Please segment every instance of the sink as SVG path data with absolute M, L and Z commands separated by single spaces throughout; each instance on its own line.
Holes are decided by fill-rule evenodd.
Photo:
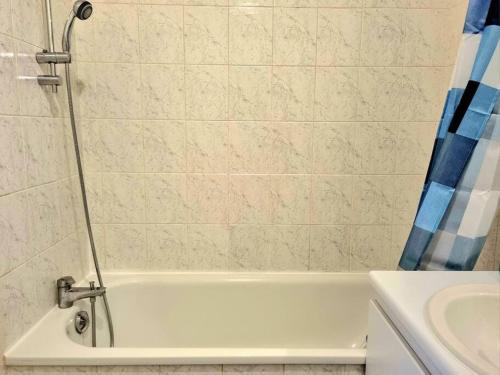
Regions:
M 500 285 L 484 284 L 465 284 L 446 288 L 433 295 L 427 305 L 427 316 L 434 332 L 445 346 L 473 370 L 480 374 L 500 374 Z

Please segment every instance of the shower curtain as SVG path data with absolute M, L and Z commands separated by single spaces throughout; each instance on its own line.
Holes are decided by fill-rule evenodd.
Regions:
M 400 268 L 406 270 L 472 270 L 480 254 L 490 228 L 495 218 L 500 196 L 500 100 L 499 92 L 500 74 L 499 20 L 500 12 L 500 0 L 470 0 L 465 21 L 464 31 L 453 75 L 452 86 L 448 93 L 418 209 L 414 223 L 399 263 Z

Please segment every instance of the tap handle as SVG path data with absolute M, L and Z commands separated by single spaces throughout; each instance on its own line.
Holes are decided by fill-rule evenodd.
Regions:
M 58 279 L 57 282 L 57 287 L 60 288 L 70 289 L 71 287 L 75 282 L 74 278 L 71 276 L 65 276 L 63 277 Z

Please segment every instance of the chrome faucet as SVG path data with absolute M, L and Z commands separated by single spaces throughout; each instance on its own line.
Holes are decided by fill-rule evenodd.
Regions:
M 99 287 L 95 288 L 91 282 L 90 287 L 74 287 L 72 286 L 75 282 L 74 278 L 70 276 L 66 276 L 57 280 L 58 298 L 58 306 L 63 309 L 67 308 L 72 307 L 74 302 L 81 299 L 89 298 L 93 298 L 104 295 L 106 291 L 106 287 Z

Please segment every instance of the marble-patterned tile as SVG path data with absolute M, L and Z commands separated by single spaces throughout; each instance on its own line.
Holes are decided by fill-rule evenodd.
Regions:
M 136 64 L 100 64 L 95 64 L 96 88 L 96 93 L 98 93 L 98 99 L 95 104 L 94 115 L 100 118 L 137 118 L 140 113 L 141 103 L 141 94 L 140 67 Z
M 460 35 L 457 30 L 456 34 L 452 33 L 453 29 L 449 26 L 453 24 L 453 16 L 448 9 L 412 9 L 405 12 L 403 20 L 405 36 L 404 56 L 404 64 L 407 66 L 449 66 L 454 64 Z
M 62 122 L 60 119 L 44 118 L 26 118 L 21 118 L 24 135 L 25 158 L 26 168 L 27 182 L 29 186 L 38 185 L 56 180 L 64 174 L 65 159 L 61 158 L 64 145 L 62 129 Z
M 349 272 L 350 242 L 350 237 L 349 226 L 333 225 L 315 225 L 311 226 L 310 264 L 310 270 L 316 271 L 339 272 Z
M 386 225 L 356 225 L 351 227 L 351 248 L 350 267 L 351 271 L 387 270 L 391 270 L 395 269 L 394 262 L 390 259 L 391 235 L 392 226 Z
M 398 135 L 399 128 L 396 123 L 382 122 L 378 123 L 366 122 L 355 124 L 353 143 L 354 149 L 354 171 L 361 174 L 384 174 L 394 173 L 397 155 Z
M 183 121 L 165 120 L 157 121 L 143 121 L 144 143 L 145 167 L 145 172 L 186 172 L 186 136 L 185 125 Z
M 394 192 L 393 215 L 393 224 L 412 224 L 416 213 L 425 178 L 425 175 L 396 175 L 391 178 L 393 178 Z
M 215 6 L 225 6 L 228 4 L 228 0 L 182 0 L 184 1 L 184 5 L 201 5 L 210 6 L 208 5 Z M 177 1 L 175 0 L 144 0 L 147 1 Z
M 0 86 L 0 114 L 19 114 L 19 101 L 16 84 L 17 77 L 16 72 L 16 49 L 14 41 L 8 37 L 0 34 L 0 79 L 2 83 Z M 0 4 L 0 14 L 2 9 Z
M 353 201 L 353 215 L 352 224 L 391 224 L 393 211 L 394 197 L 394 180 L 393 176 L 383 175 L 375 175 L 357 176 L 354 178 Z
M 355 155 L 354 141 L 355 127 L 358 123 L 352 123 L 333 122 L 329 123 L 314 123 L 313 146 L 314 159 L 313 162 L 313 172 L 327 174 L 348 174 L 352 173 L 354 166 Z
M 31 44 L 40 48 L 44 46 L 45 27 L 42 15 L 44 14 L 43 5 L 41 1 L 21 0 L 14 1 L 11 1 L 12 26 L 13 36 L 23 41 Z
M 409 7 L 412 8 L 441 8 L 448 9 L 457 6 L 461 5 L 465 1 L 463 0 L 408 0 L 409 2 Z
M 93 366 L 25 366 L 13 367 L 9 366 L 9 370 L 8 375 L 25 375 L 29 374 L 34 375 L 76 375 L 80 374 L 91 375 L 98 375 L 97 367 Z
M 391 270 L 397 269 L 399 262 L 407 241 L 409 237 L 412 227 L 411 225 L 404 225 L 394 224 L 392 226 L 391 243 L 390 252 L 386 255 L 387 261 L 388 269 Z
M 144 172 L 144 153 L 142 125 L 140 121 L 124 120 L 98 120 L 98 124 L 100 132 L 100 140 L 102 143 L 102 171 L 107 172 Z
M 34 251 L 39 252 L 46 249 L 56 243 L 60 234 L 60 227 L 59 229 L 60 219 L 56 194 L 56 184 L 46 184 L 27 191 L 26 195 L 28 211 L 28 216 L 27 220 L 28 224 L 30 246 Z
M 317 65 L 324 66 L 356 66 L 359 61 L 361 32 L 362 16 L 362 11 L 354 8 L 350 9 L 320 8 L 318 12 L 317 60 Z
M 352 121 L 357 119 L 357 108 L 360 94 L 358 85 L 359 71 L 357 68 L 345 67 L 340 68 L 324 67 L 320 68 L 318 67 L 316 73 L 316 82 L 315 105 L 314 112 L 316 121 Z
M 351 375 L 362 375 L 366 372 L 363 365 L 285 365 L 285 375 Z
M 143 223 L 145 219 L 145 203 L 144 180 L 142 174 L 107 173 L 102 175 L 104 218 L 104 223 Z
M 400 105 L 400 101 L 402 89 L 402 68 L 385 67 L 381 68 L 359 68 L 359 91 L 360 97 L 357 110 L 358 114 L 357 119 L 364 121 L 396 121 L 399 119 Z
M 271 193 L 271 222 L 275 224 L 309 224 L 310 218 L 311 177 L 307 175 L 270 175 Z
M 225 224 L 188 224 L 187 233 L 189 268 L 193 270 L 207 270 L 211 271 L 220 270 L 226 270 L 227 266 L 229 247 L 229 227 Z
M 228 8 L 224 7 L 184 7 L 184 28 L 186 59 L 186 63 L 191 64 L 223 64 L 228 62 Z
M 228 176 L 220 174 L 192 174 L 187 176 L 187 199 L 189 206 L 189 220 L 193 223 L 227 223 L 228 217 Z
M 259 225 L 232 225 L 230 233 L 229 269 L 234 270 L 243 270 L 247 271 L 254 270 L 264 270 L 269 263 L 271 246 L 267 231 L 267 226 Z
M 156 224 L 147 226 L 147 241 L 148 271 L 185 270 L 190 268 L 187 240 L 187 226 L 176 224 Z
M 275 271 L 305 271 L 309 269 L 309 248 L 310 244 L 309 233 L 309 227 L 306 225 L 295 225 L 291 226 L 283 225 L 273 225 L 266 228 L 266 232 L 269 239 L 270 248 L 269 253 L 269 257 L 265 258 L 267 262 L 264 269 Z
M 274 0 L 229 0 L 229 5 L 232 6 L 248 7 L 246 6 L 254 7 L 258 7 L 256 6 L 263 7 L 272 7 L 273 5 Z
M 273 40 L 272 41 L 273 23 L 273 9 L 262 7 L 239 7 L 239 8 L 229 8 L 229 64 L 252 65 L 268 65 L 272 64 Z
M 2 245 L 0 248 L 0 256 L 2 260 L 0 264 L 0 276 L 2 276 L 27 260 L 32 253 L 30 248 L 29 237 L 27 202 L 25 193 L 23 192 L 0 197 L 0 238 L 2 238 Z
M 153 365 L 142 365 L 140 366 L 97 366 L 98 374 L 119 375 L 123 374 L 140 375 L 159 375 L 159 366 Z
M 185 115 L 185 96 L 184 67 L 181 65 L 173 65 L 141 64 L 141 71 L 142 109 L 144 118 L 151 119 L 183 119 Z
M 139 24 L 138 7 L 134 4 L 110 4 L 96 4 L 94 14 L 95 32 L 98 37 L 98 48 L 95 49 L 95 57 L 97 62 L 139 62 Z
M 12 17 L 10 0 L 1 0 L 0 3 L 0 32 L 4 34 L 11 35 L 12 35 Z
M 223 370 L 224 374 L 231 375 L 283 375 L 283 365 L 224 365 Z
M 273 119 L 283 121 L 309 121 L 313 119 L 314 101 L 314 85 L 315 69 L 310 67 L 277 67 L 273 67 L 272 88 L 272 103 Z
M 229 171 L 237 173 L 267 173 L 271 171 L 272 139 L 273 139 L 271 123 L 263 122 L 233 122 L 229 124 L 229 139 L 230 143 L 229 158 Z
M 362 66 L 400 66 L 403 60 L 404 37 L 403 20 L 403 10 L 395 8 L 378 8 L 368 9 L 364 9 L 361 43 L 361 48 L 360 61 Z
M 153 174 L 144 176 L 145 190 L 146 212 L 146 221 L 149 223 L 182 223 L 186 222 L 188 215 L 188 205 L 186 187 L 186 176 L 183 174 Z
M 92 223 L 104 223 L 104 199 L 102 185 L 102 173 L 85 173 L 85 181 L 87 194 L 87 198 L 91 220 Z
M 187 142 L 187 170 L 190 172 L 225 173 L 228 169 L 228 147 L 229 143 L 228 136 L 228 127 L 227 123 L 221 122 L 189 122 L 186 124 Z
M 402 174 L 422 174 L 426 173 L 429 163 L 435 139 L 437 124 L 432 122 L 424 122 L 412 123 L 405 122 L 398 125 L 398 138 L 396 146 L 396 159 L 395 172 Z
M 353 213 L 353 176 L 313 175 L 312 180 L 311 207 L 311 223 L 316 224 L 351 224 Z
M 265 175 L 230 175 L 229 200 L 229 223 L 271 223 L 271 189 L 269 176 Z
M 61 179 L 56 184 L 56 196 L 59 213 L 59 229 L 60 233 L 59 237 L 62 238 L 66 237 L 75 232 L 77 228 L 77 214 L 80 214 L 84 213 L 75 208 L 80 206 L 81 198 L 79 187 L 70 179 Z
M 271 89 L 272 67 L 242 66 L 229 66 L 229 120 L 268 120 L 272 118 L 271 103 Z
M 0 344 L 2 348 L 6 348 L 11 345 L 16 341 L 41 317 L 36 305 L 36 286 L 37 278 L 33 267 L 33 263 L 28 262 L 1 278 L 0 279 L 0 298 L 2 302 L 0 305 L 0 332 L 2 332 L 2 340 Z
M 318 0 L 275 0 L 274 5 L 276 7 L 305 7 L 303 8 L 310 7 L 316 7 L 317 5 Z
M 278 65 L 314 65 L 316 62 L 316 40 L 317 18 L 317 9 L 303 8 L 275 8 L 274 13 L 273 38 L 273 64 Z
M 363 6 L 363 0 L 317 0 L 318 6 L 319 7 L 324 7 L 343 8 L 359 8 Z
M 142 62 L 153 63 L 184 63 L 183 10 L 182 6 L 150 5 L 139 6 L 140 57 Z
M 163 375 L 222 375 L 222 365 L 182 365 L 180 366 L 160 366 L 160 374 Z
M 79 139 L 83 167 L 85 172 L 98 172 L 102 171 L 103 145 L 101 138 L 100 127 L 102 120 L 81 119 L 78 123 Z
M 312 145 L 313 127 L 312 123 L 301 123 L 297 122 L 293 123 L 275 122 L 271 128 L 271 145 L 270 154 L 271 152 L 270 162 L 271 162 L 269 171 L 272 173 L 310 173 L 312 166 Z
M 25 159 L 25 149 L 23 135 L 23 129 L 18 118 L 14 117 L 0 117 L 0 134 L 3 134 L 0 138 L 0 196 L 19 190 L 26 186 Z
M 447 90 L 451 75 L 451 67 L 408 67 L 403 69 L 403 82 L 401 102 L 400 119 L 404 121 L 438 121 L 442 110 L 446 95 Z
M 364 3 L 365 7 L 370 8 L 370 7 L 375 8 L 404 8 L 408 7 L 409 1 L 410 0 L 364 0 Z
M 129 271 L 138 270 L 146 270 L 148 265 L 148 259 L 146 243 L 146 226 L 142 225 L 128 224 L 119 225 L 113 224 L 111 225 L 106 225 L 106 243 L 105 256 L 106 268 L 111 271 L 114 270 L 125 270 Z
M 226 120 L 228 115 L 228 66 L 214 65 L 210 66 L 206 65 L 198 65 L 196 66 L 186 66 L 186 118 L 194 120 Z
M 96 63 L 86 62 L 78 62 L 78 74 L 72 82 L 73 84 L 73 93 L 78 99 L 78 106 L 80 117 L 88 119 L 96 118 L 96 112 L 98 99 L 95 67 Z

